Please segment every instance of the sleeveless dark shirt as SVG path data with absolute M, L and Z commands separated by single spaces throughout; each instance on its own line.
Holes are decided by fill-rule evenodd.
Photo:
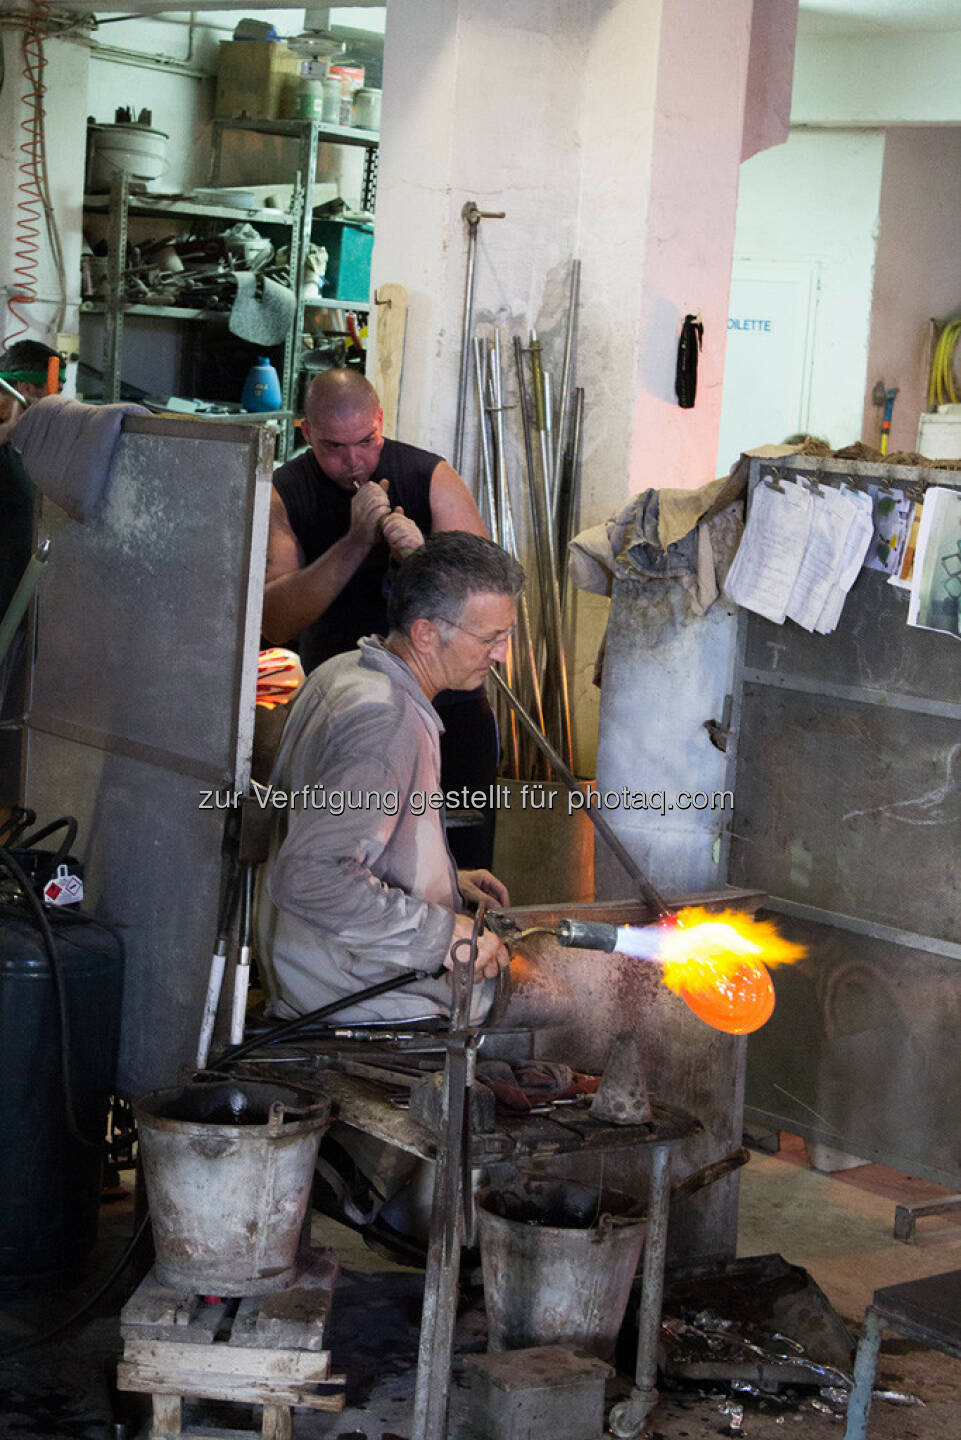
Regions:
M 297 648 L 307 673 L 329 658 L 353 648 L 362 635 L 386 634 L 386 582 L 390 551 L 384 542 L 374 545 L 366 558 L 325 613 L 298 636 Z M 308 449 L 275 471 L 272 482 L 283 500 L 292 528 L 308 565 L 348 532 L 352 495 L 327 478 L 312 451 Z M 371 480 L 387 479 L 390 507 L 401 506 L 426 537 L 431 531 L 430 478 L 443 457 L 403 443 L 386 439 Z

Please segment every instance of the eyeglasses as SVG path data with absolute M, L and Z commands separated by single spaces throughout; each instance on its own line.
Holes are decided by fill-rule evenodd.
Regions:
M 517 627 L 516 623 L 506 630 L 496 633 L 492 636 L 483 636 L 445 617 L 441 617 L 443 623 L 459 630 L 477 641 L 488 651 L 492 651 L 511 639 L 515 635 Z

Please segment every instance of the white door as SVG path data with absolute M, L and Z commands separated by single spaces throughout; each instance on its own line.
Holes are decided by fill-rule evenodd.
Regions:
M 763 444 L 784 442 L 785 437 L 808 429 L 818 287 L 817 263 L 741 260 L 733 263 L 718 453 L 717 474 L 727 472 L 742 452 Z

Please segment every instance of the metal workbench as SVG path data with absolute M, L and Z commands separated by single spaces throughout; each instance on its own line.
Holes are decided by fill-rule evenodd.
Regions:
M 591 1118 L 588 1096 L 580 1106 L 550 1107 L 547 1114 L 497 1114 L 491 1128 L 470 1128 L 469 1162 L 451 1156 L 442 1130 L 428 1126 L 395 1105 L 408 1088 L 402 1080 L 392 1086 L 383 1050 L 373 1057 L 369 1043 L 297 1041 L 284 1061 L 239 1061 L 233 1073 L 298 1085 L 330 1100 L 334 1119 L 436 1164 L 412 1440 L 442 1440 L 447 1433 L 447 1402 L 465 1193 L 469 1194 L 469 1174 L 450 1175 L 454 1158 L 468 1168 L 532 1163 L 561 1154 L 643 1147 L 652 1156 L 638 1331 L 637 1365 L 631 1397 L 611 1411 L 612 1432 L 623 1437 L 637 1436 L 657 1401 L 656 1364 L 670 1200 L 670 1155 L 676 1145 L 702 1131 L 699 1120 L 674 1106 L 652 1098 L 653 1120 L 639 1125 L 617 1125 Z M 454 1032 L 437 1037 L 447 1049 L 444 1074 L 448 1076 L 466 1037 Z M 398 1048 L 397 1055 L 407 1053 L 421 1041 Z

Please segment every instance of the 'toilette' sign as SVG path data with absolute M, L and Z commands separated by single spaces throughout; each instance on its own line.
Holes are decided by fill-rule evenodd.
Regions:
M 809 421 L 811 372 L 817 293 L 816 265 L 799 262 L 735 261 L 732 275 L 716 474 L 727 472 L 743 451 L 762 444 L 782 442 L 787 436 L 807 430 Z

